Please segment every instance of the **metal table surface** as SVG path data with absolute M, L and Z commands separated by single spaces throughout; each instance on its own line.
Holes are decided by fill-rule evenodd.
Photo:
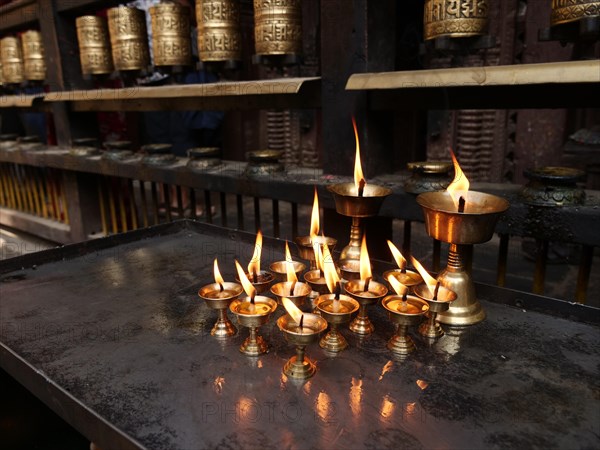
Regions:
M 253 252 L 252 236 L 185 221 L 3 261 L 0 272 L 0 365 L 78 430 L 105 449 L 132 448 L 175 449 L 219 448 L 223 449 L 426 448 L 600 448 L 600 350 L 599 327 L 486 301 L 487 321 L 447 335 L 430 348 L 416 338 L 418 351 L 404 361 L 395 360 L 384 345 L 394 329 L 380 306 L 369 307 L 377 332 L 362 341 L 345 329 L 351 347 L 336 357 L 329 357 L 314 343 L 306 351 L 318 364 L 316 376 L 304 383 L 293 383 L 282 374 L 283 363 L 293 354 L 273 320 L 283 313 L 281 306 L 261 332 L 271 346 L 270 353 L 257 358 L 246 357 L 237 350 L 248 329 L 221 343 L 208 334 L 216 316 L 197 296 L 197 288 L 212 281 L 212 260 L 217 255 L 226 279 L 233 279 L 235 257 L 245 264 Z M 283 259 L 283 242 L 266 239 L 262 263 Z

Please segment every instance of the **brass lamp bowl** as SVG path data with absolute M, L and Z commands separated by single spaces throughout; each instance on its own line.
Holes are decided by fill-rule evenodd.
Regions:
M 275 281 L 280 282 L 287 281 L 287 272 L 286 261 L 277 261 L 269 265 L 269 270 L 274 276 Z M 297 261 L 292 261 L 293 268 L 297 278 L 299 278 L 302 273 L 306 268 L 306 266 L 304 263 Z
M 413 326 L 419 324 L 422 320 L 423 316 L 429 309 L 427 302 L 413 295 L 408 295 L 406 299 L 406 303 L 408 307 L 407 311 L 401 311 L 397 306 L 403 303 L 403 297 L 395 295 L 389 295 L 382 300 L 382 306 L 387 310 L 390 320 L 396 324 L 397 328 L 396 332 L 388 342 L 387 348 L 397 355 L 405 356 L 413 352 L 416 348 L 414 343 L 409 335 L 407 334 L 409 326 Z
M 367 335 L 373 333 L 375 328 L 368 316 L 366 308 L 369 305 L 374 304 L 387 295 L 388 291 L 387 287 L 382 283 L 371 281 L 367 292 L 364 291 L 364 281 L 358 280 L 350 280 L 344 287 L 346 293 L 360 304 L 359 310 L 357 315 L 351 323 L 349 327 L 351 331 L 360 335 Z
M 339 300 L 339 310 L 333 312 L 332 305 L 336 294 L 325 294 L 318 297 L 316 301 L 316 306 L 320 315 L 330 324 L 330 330 L 326 335 L 322 337 L 319 344 L 321 348 L 333 353 L 339 352 L 348 347 L 348 343 L 342 334 L 338 330 L 339 325 L 350 321 L 352 317 L 358 310 L 360 305 L 357 301 L 350 297 L 345 295 L 340 295 Z
M 317 269 L 306 272 L 304 275 L 304 279 L 309 285 L 312 289 L 314 291 L 320 294 L 325 294 L 329 292 L 325 279 L 320 273 L 321 272 Z
M 509 202 L 503 198 L 493 195 L 469 190 L 466 206 L 464 213 L 459 213 L 449 193 L 444 191 L 420 193 L 416 200 L 424 211 L 426 228 L 430 237 L 449 243 L 463 245 L 483 243 L 489 241 L 493 234 L 496 223 L 501 214 L 509 208 Z
M 305 303 L 306 298 L 308 297 L 312 290 L 311 286 L 307 283 L 297 282 L 294 287 L 293 295 L 291 295 L 292 282 L 283 281 L 276 284 L 271 287 L 271 292 L 277 299 L 278 303 L 282 303 L 282 298 L 287 298 L 293 302 L 298 307 L 302 307 Z
M 455 301 L 457 298 L 457 294 L 453 291 L 443 286 L 438 287 L 438 297 L 434 300 L 429 288 L 424 284 L 420 284 L 413 289 L 416 296 L 426 301 L 429 306 L 429 319 L 421 324 L 419 328 L 419 333 L 424 336 L 431 339 L 436 339 L 444 335 L 444 332 L 440 325 L 436 320 L 437 314 L 448 310 L 451 302 Z
M 253 286 L 256 290 L 256 294 L 260 294 L 264 292 L 269 289 L 269 287 L 273 281 L 275 277 L 271 273 L 267 271 L 261 270 L 257 275 L 257 280 L 255 283 L 253 280 L 253 275 L 247 272 L 246 275 Z M 236 275 L 236 281 L 241 282 Z
M 369 217 L 377 215 L 384 200 L 388 196 L 392 193 L 391 189 L 371 184 L 367 184 L 364 189 L 363 196 L 359 198 L 356 186 L 352 183 L 341 183 L 328 186 L 326 187 L 333 195 L 337 212 L 342 215 L 352 217 Z
M 240 352 L 248 356 L 258 356 L 261 354 L 266 353 L 268 348 L 267 344 L 264 340 L 258 333 L 258 328 L 268 322 L 271 315 L 277 308 L 277 304 L 275 300 L 262 296 L 256 296 L 254 300 L 258 310 L 255 314 L 241 313 L 242 303 L 249 303 L 248 301 L 239 299 L 233 300 L 229 307 L 230 311 L 237 316 L 238 323 L 243 326 L 249 328 L 249 336 L 242 344 L 239 348 Z M 264 307 L 264 311 L 260 308 Z
M 396 278 L 398 281 L 409 288 L 418 285 L 424 281 L 419 273 L 409 269 L 407 269 L 403 273 L 401 269 L 392 269 L 384 272 L 383 277 L 389 284 L 389 278 L 392 277 Z
M 312 240 L 310 236 L 299 236 L 294 239 L 295 242 L 299 251 L 300 256 L 303 260 L 314 261 L 314 248 L 312 244 Z M 327 245 L 331 253 L 332 253 L 337 243 L 337 240 L 333 238 L 325 236 L 317 236 L 314 241 Z
M 218 311 L 218 319 L 211 331 L 211 335 L 220 338 L 232 336 L 236 334 L 237 330 L 228 318 L 226 311 L 231 302 L 244 292 L 241 285 L 231 282 L 224 282 L 222 285 L 223 289 L 221 292 L 221 286 L 217 283 L 210 284 L 202 287 L 199 291 L 198 294 L 205 302 L 208 307 Z

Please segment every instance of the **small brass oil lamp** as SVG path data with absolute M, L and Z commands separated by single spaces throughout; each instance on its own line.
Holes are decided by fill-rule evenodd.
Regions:
M 411 288 L 423 282 L 421 275 L 413 270 L 407 269 L 407 261 L 406 259 L 395 245 L 389 240 L 387 242 L 393 257 L 398 266 L 398 269 L 394 269 L 384 272 L 383 277 L 389 284 L 389 277 L 394 277 L 402 284 L 410 288 Z
M 334 250 L 337 240 L 333 238 L 324 236 L 319 236 L 320 225 L 319 212 L 319 204 L 316 186 L 314 189 L 314 197 L 311 218 L 310 232 L 308 236 L 300 236 L 295 238 L 295 242 L 298 248 L 301 258 L 310 262 L 310 270 L 316 269 L 315 256 L 315 245 L 328 246 L 330 251 Z
M 329 261 L 325 260 L 324 269 L 324 274 L 330 294 L 321 294 L 316 300 L 315 304 L 320 314 L 330 325 L 330 330 L 325 336 L 321 338 L 319 345 L 326 350 L 333 353 L 339 352 L 348 347 L 348 343 L 342 334 L 338 330 L 339 325 L 349 322 L 360 306 L 358 302 L 349 296 L 341 294 L 341 283 L 332 259 Z
M 469 190 L 469 182 L 460 167 L 453 152 L 451 152 L 455 170 L 454 180 L 445 191 L 423 193 L 416 198 L 424 212 L 426 229 L 430 237 L 450 244 L 447 268 L 439 274 L 438 279 L 443 286 L 455 292 L 457 297 L 448 310 L 438 314 L 438 321 L 453 326 L 468 326 L 484 320 L 485 312 L 476 297 L 474 283 L 465 268 L 465 255 L 469 246 L 489 241 L 493 234 L 497 221 L 501 214 L 509 208 L 508 201 L 498 196 Z
M 328 190 L 333 194 L 337 212 L 342 215 L 352 217 L 352 221 L 349 244 L 341 251 L 339 264 L 343 272 L 350 272 L 354 271 L 358 274 L 357 264 L 353 265 L 345 261 L 350 260 L 360 261 L 361 231 L 360 218 L 377 216 L 384 199 L 391 194 L 391 190 L 384 187 L 368 184 L 363 174 L 360 157 L 360 148 L 356 123 L 353 117 L 353 124 L 356 142 L 356 148 L 354 172 L 354 183 L 342 183 L 328 186 Z
M 441 286 L 441 283 L 430 275 L 415 257 L 411 257 L 413 264 L 422 276 L 424 282 L 414 288 L 415 295 L 428 302 L 429 310 L 428 320 L 422 323 L 419 328 L 419 333 L 423 336 L 430 339 L 436 339 L 444 335 L 444 331 L 436 319 L 438 313 L 447 311 L 450 305 L 457 297 L 455 292 L 445 287 Z
M 383 284 L 372 280 L 371 264 L 369 258 L 366 242 L 366 234 L 363 235 L 360 258 L 360 280 L 350 280 L 345 285 L 345 289 L 346 293 L 359 303 L 360 307 L 357 315 L 354 320 L 350 323 L 350 330 L 360 335 L 367 335 L 373 333 L 375 327 L 368 317 L 366 309 L 368 305 L 374 304 L 387 295 L 388 291 L 387 287 Z
M 253 255 L 248 266 L 248 271 L 245 275 L 250 281 L 255 289 L 257 294 L 260 294 L 266 291 L 274 280 L 274 276 L 269 272 L 260 269 L 260 265 L 263 237 L 260 229 L 257 233 Z M 241 278 L 236 277 L 237 282 L 241 282 Z
M 311 287 L 312 291 L 310 295 L 313 299 L 317 297 L 321 294 L 325 294 L 329 292 L 324 274 L 324 267 L 323 256 L 320 245 L 314 245 L 314 253 L 315 269 L 309 271 L 304 274 L 304 279 L 309 286 Z M 326 246 L 322 248 L 327 248 L 327 252 L 330 249 Z M 315 312 L 317 312 L 315 307 Z
M 227 337 L 235 335 L 237 331 L 227 315 L 227 309 L 232 301 L 237 298 L 243 293 L 243 289 L 240 284 L 231 282 L 225 282 L 219 270 L 217 259 L 215 257 L 214 264 L 214 273 L 215 283 L 204 286 L 199 290 L 198 294 L 206 303 L 209 308 L 217 310 L 218 314 L 218 319 L 211 331 L 211 335 L 217 337 Z
M 277 261 L 271 264 L 269 267 L 270 272 L 274 275 L 274 280 L 280 282 L 289 281 L 289 274 L 290 266 L 297 279 L 302 273 L 306 269 L 306 265 L 298 261 L 294 261 L 291 256 L 288 244 L 286 240 L 285 247 L 285 251 L 286 259 L 283 261 Z
M 274 264 L 282 263 L 286 266 L 287 274 L 287 281 L 283 281 L 276 284 L 271 287 L 271 292 L 277 299 L 280 304 L 284 297 L 286 297 L 298 307 L 303 306 L 307 297 L 308 297 L 312 290 L 310 286 L 306 283 L 298 282 L 298 273 L 296 270 L 295 261 L 292 260 L 288 245 L 286 241 L 285 250 L 286 260 Z
M 291 344 L 296 346 L 296 355 L 291 357 L 284 366 L 283 373 L 290 378 L 302 380 L 312 377 L 316 371 L 316 367 L 315 363 L 305 356 L 305 349 L 308 344 L 316 341 L 321 333 L 327 328 L 327 324 L 326 320 L 316 314 L 304 313 L 289 299 L 284 296 L 282 303 L 288 314 L 283 315 L 278 319 L 277 324 L 279 328 L 284 334 L 286 341 Z
M 408 334 L 408 327 L 419 324 L 422 320 L 423 316 L 429 309 L 427 302 L 413 295 L 408 295 L 408 288 L 392 277 L 390 282 L 397 295 L 389 295 L 382 300 L 382 305 L 388 312 L 390 320 L 397 324 L 397 331 L 387 343 L 387 348 L 395 354 L 403 357 L 413 352 L 416 348 L 414 342 Z
M 240 352 L 249 356 L 257 356 L 267 352 L 268 348 L 267 344 L 264 340 L 258 333 L 259 327 L 267 323 L 272 313 L 277 309 L 277 302 L 267 297 L 256 295 L 257 291 L 247 277 L 239 263 L 235 261 L 237 272 L 247 297 L 243 299 L 237 299 L 232 301 L 229 307 L 230 311 L 237 316 L 239 325 L 249 328 L 249 336 L 240 347 Z

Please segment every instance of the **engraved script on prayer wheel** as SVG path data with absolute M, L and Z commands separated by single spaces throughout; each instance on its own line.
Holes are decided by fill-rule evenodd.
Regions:
M 147 68 L 150 60 L 145 15 L 144 11 L 134 8 L 120 6 L 108 10 L 108 19 L 109 33 L 112 50 L 113 61 L 116 70 L 124 71 L 135 70 L 142 70 Z
M 13 84 L 21 83 L 24 79 L 23 72 L 23 61 L 21 47 L 19 41 L 16 37 L 9 36 L 0 40 L 0 57 L 2 64 L 2 70 L 4 83 Z
M 424 12 L 424 40 L 430 40 L 441 36 L 460 37 L 466 37 L 482 35 L 487 31 L 488 25 L 488 6 L 489 0 L 426 0 Z
M 80 52 L 80 61 L 83 75 L 89 75 L 110 74 L 114 69 L 109 40 L 107 21 L 102 17 L 89 15 L 78 17 L 76 21 L 77 34 Z
M 600 1 L 588 0 L 552 0 L 551 23 L 552 26 L 575 21 L 587 17 L 600 16 Z
M 254 0 L 255 30 L 255 49 L 257 55 L 267 55 L 302 54 L 302 4 L 301 0 Z
M 44 81 L 46 74 L 46 66 L 44 58 L 44 48 L 40 32 L 38 31 L 30 30 L 23 33 L 21 37 L 24 65 L 24 76 L 26 80 L 33 81 Z
M 198 0 L 196 3 L 196 16 L 198 27 L 198 50 L 200 60 L 206 62 L 212 62 L 232 60 L 241 60 L 241 40 L 239 6 L 239 0 Z
M 152 43 L 154 63 L 155 66 L 165 66 L 190 65 L 192 56 L 190 36 L 190 23 L 189 10 L 187 7 L 171 2 L 164 1 L 148 9 L 151 17 L 152 35 Z

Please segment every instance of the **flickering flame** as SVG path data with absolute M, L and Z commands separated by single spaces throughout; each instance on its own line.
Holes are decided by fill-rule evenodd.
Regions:
M 400 269 L 402 269 L 406 267 L 406 259 L 394 244 L 389 240 L 387 240 L 387 242 L 393 257 L 397 264 Z
M 285 247 L 285 258 L 286 264 L 287 280 L 288 282 L 292 282 L 294 283 L 298 281 L 298 279 L 295 272 L 294 266 L 287 241 L 286 240 Z
M 470 184 L 467 178 L 461 168 L 459 164 L 453 151 L 450 150 L 455 172 L 454 178 L 451 184 L 447 187 L 447 191 L 451 196 L 455 207 L 458 208 L 459 200 L 461 196 L 466 200 L 467 194 Z
M 411 255 L 411 260 L 413 265 L 417 270 L 421 276 L 427 287 L 430 295 L 433 295 L 436 284 L 437 284 L 437 280 L 430 275 L 424 268 L 418 260 Z
M 248 273 L 251 275 L 258 275 L 260 272 L 260 262 L 261 256 L 262 244 L 263 238 L 260 229 L 257 233 L 253 255 L 248 266 Z
M 367 248 L 366 241 L 366 233 L 364 233 L 363 236 L 360 253 L 359 269 L 360 275 L 360 279 L 364 281 L 372 278 L 371 266 Z
M 334 262 L 327 245 L 323 246 L 323 266 L 324 276 L 330 293 L 335 293 L 337 283 L 340 281 L 339 277 L 336 270 Z
M 322 272 L 324 272 L 324 261 L 323 254 L 321 250 L 321 245 L 318 243 L 313 243 L 313 248 L 315 256 L 315 262 L 316 268 Z
M 216 283 L 222 286 L 224 282 L 224 280 L 222 276 L 221 275 L 218 265 L 217 258 L 215 258 L 214 263 L 214 278 Z
M 388 281 L 396 293 L 398 295 L 402 296 L 407 293 L 408 293 L 408 287 L 401 283 L 396 277 L 392 276 L 388 278 Z
M 282 299 L 282 303 L 284 307 L 287 312 L 298 326 L 300 325 L 303 313 L 289 298 L 283 297 Z
M 243 269 L 237 260 L 235 260 L 235 263 L 239 279 L 246 294 L 249 298 L 254 298 L 256 294 L 256 290 L 252 284 L 247 277 Z
M 360 153 L 360 147 L 357 127 L 355 118 L 353 116 L 352 121 L 354 130 L 356 145 L 355 163 L 354 170 L 354 183 L 358 192 L 360 193 L 361 185 L 363 189 L 366 184 L 366 181 L 364 177 L 361 164 Z
M 311 241 L 318 235 L 320 227 L 319 218 L 319 204 L 316 186 L 314 189 L 314 198 L 311 218 L 310 233 Z

